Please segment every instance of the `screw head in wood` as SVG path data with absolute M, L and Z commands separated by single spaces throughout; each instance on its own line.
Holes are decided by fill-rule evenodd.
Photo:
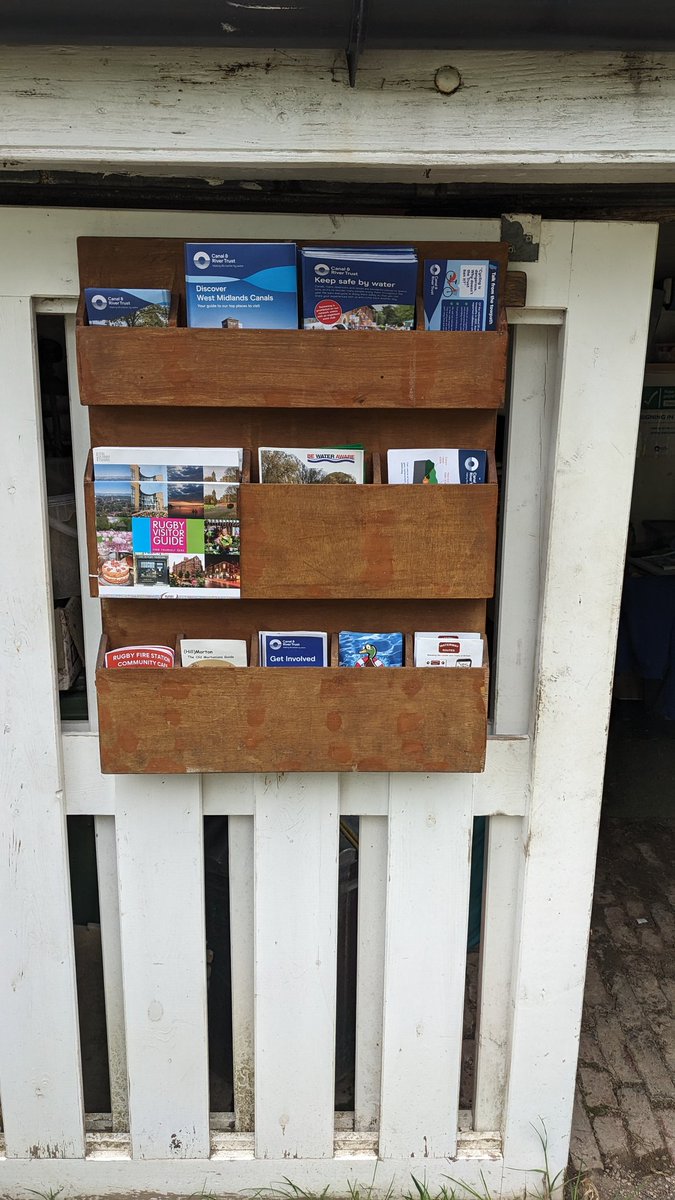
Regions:
M 461 85 L 462 81 L 461 76 L 458 70 L 452 66 L 447 65 L 439 68 L 436 72 L 434 79 L 434 83 L 437 91 L 444 95 L 450 95 L 457 91 Z

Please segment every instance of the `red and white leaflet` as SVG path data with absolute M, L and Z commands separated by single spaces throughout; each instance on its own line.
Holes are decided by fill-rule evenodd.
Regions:
M 174 666 L 174 652 L 170 647 L 150 645 L 139 645 L 137 646 L 128 646 L 106 652 L 105 657 L 105 668 L 170 668 Z

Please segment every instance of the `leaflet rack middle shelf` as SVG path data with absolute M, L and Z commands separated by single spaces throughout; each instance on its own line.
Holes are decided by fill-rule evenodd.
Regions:
M 250 482 L 250 453 L 245 453 L 244 480 L 239 489 L 239 513 L 241 533 L 241 595 L 243 599 L 418 598 L 487 598 L 493 594 L 496 528 L 497 484 L 493 452 L 488 453 L 488 482 L 474 485 L 394 486 L 381 482 L 380 455 L 369 456 L 369 474 L 374 482 L 358 485 L 259 484 Z M 91 595 L 105 595 L 105 585 L 100 589 L 94 489 L 90 456 L 84 483 Z

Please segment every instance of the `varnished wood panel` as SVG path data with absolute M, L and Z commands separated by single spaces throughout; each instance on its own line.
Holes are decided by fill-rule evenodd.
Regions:
M 407 410 L 394 410 L 238 408 L 219 409 L 174 407 L 158 409 L 140 405 L 115 407 L 97 406 L 89 410 L 92 445 L 243 446 L 253 451 L 252 478 L 257 479 L 257 450 L 259 446 L 314 446 L 361 443 L 370 451 L 385 455 L 388 449 L 412 447 L 439 446 L 492 449 L 495 443 L 496 413 L 489 410 L 420 410 L 411 415 Z
M 270 484 L 241 486 L 242 545 L 241 550 L 242 595 L 251 598 L 335 597 L 394 598 L 490 597 L 494 589 L 497 487 L 495 482 L 482 485 L 397 486 L 299 485 Z
M 192 638 L 239 638 L 250 642 L 260 629 L 277 630 L 306 629 L 324 631 L 332 635 L 342 630 L 366 630 L 409 633 L 426 630 L 485 630 L 485 601 L 480 599 L 458 600 L 272 600 L 208 601 L 199 599 L 168 601 L 121 599 L 102 599 L 103 626 L 112 648 L 146 642 L 173 646 L 179 634 Z
M 335 338 L 306 330 L 120 329 L 77 324 L 77 346 L 81 401 L 85 404 L 222 407 L 232 406 L 421 408 L 430 407 L 496 408 L 502 404 L 505 383 L 508 334 L 503 315 L 498 333 L 432 333 L 422 330 Z M 81 286 L 164 286 L 179 296 L 179 321 L 184 319 L 184 289 L 183 242 L 176 239 L 79 239 L 78 246 Z M 504 243 L 428 243 L 416 243 L 420 262 L 418 291 L 421 295 L 423 258 L 468 255 L 477 258 L 493 258 L 500 262 L 500 304 L 504 304 L 508 250 Z
M 99 701 L 101 762 L 103 773 L 135 773 L 339 771 L 481 771 L 484 765 L 487 680 L 487 668 L 457 670 L 389 669 L 370 671 L 336 667 L 300 669 L 251 667 L 246 669 L 98 670 L 96 678 Z
M 81 325 L 77 330 L 77 351 L 81 401 L 85 404 L 222 407 L 233 406 L 321 407 L 325 406 L 392 408 L 499 408 L 503 402 L 508 344 L 507 328 L 503 322 L 499 332 L 424 332 L 351 333 L 344 338 L 326 332 L 306 330 L 123 329 Z

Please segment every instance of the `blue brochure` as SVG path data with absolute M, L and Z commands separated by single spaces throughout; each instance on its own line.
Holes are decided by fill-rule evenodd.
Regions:
M 403 667 L 403 635 L 399 633 L 381 633 L 341 631 L 339 635 L 339 665 L 351 667 Z
M 185 243 L 187 326 L 226 329 L 298 329 L 298 318 L 296 246 L 292 243 Z
M 327 636 L 326 632 L 306 631 L 283 631 L 277 632 L 261 631 L 259 635 L 260 643 L 260 665 L 266 667 L 323 667 L 327 665 Z
M 325 247 L 301 248 L 303 303 L 303 328 L 350 331 L 375 330 L 411 330 L 414 325 L 417 276 L 418 269 L 416 251 L 409 247 Z
M 495 331 L 498 325 L 498 263 L 485 260 L 446 260 L 436 259 L 424 261 L 424 295 L 425 329 L 432 331 Z
M 87 318 L 90 325 L 104 325 L 124 327 L 155 328 L 168 326 L 171 301 L 171 291 L 160 289 L 142 289 L 98 288 L 89 287 L 84 289 Z

